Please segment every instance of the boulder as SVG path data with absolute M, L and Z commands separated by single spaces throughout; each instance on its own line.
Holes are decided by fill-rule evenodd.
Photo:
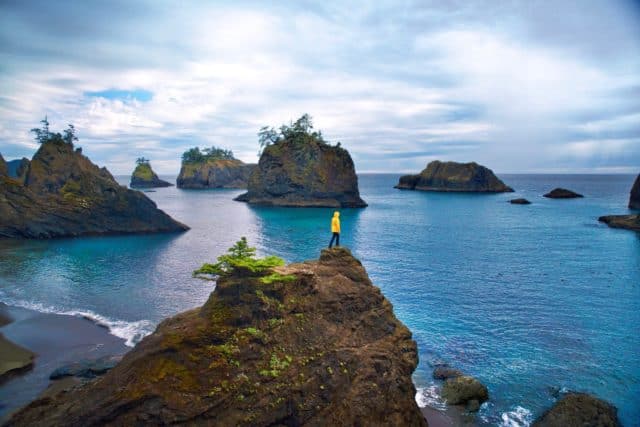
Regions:
M 509 201 L 512 204 L 524 205 L 528 205 L 532 203 L 528 200 L 524 198 L 517 198 Z
M 131 190 L 119 185 L 106 168 L 100 168 L 94 164 L 78 150 L 74 150 L 72 145 L 58 139 L 51 139 L 41 145 L 31 161 L 23 182 L 4 176 L 0 178 L 0 237 L 19 238 L 46 238 L 67 236 L 185 231 L 189 228 L 176 221 L 158 208 L 155 203 L 140 192 Z
M 598 220 L 607 224 L 609 227 L 626 229 L 640 232 L 640 214 L 632 214 L 630 215 L 615 215 L 601 216 Z
M 481 403 L 489 399 L 488 389 L 480 381 L 470 376 L 460 376 L 447 379 L 444 384 L 442 390 L 442 396 L 445 400 L 447 404 L 454 405 L 466 405 L 468 410 L 477 410 Z
M 153 170 L 149 162 L 142 162 L 137 165 L 131 177 L 130 188 L 144 188 L 167 187 L 174 185 L 166 181 L 161 180 Z
M 395 188 L 402 189 L 443 192 L 469 192 L 490 193 L 513 192 L 513 189 L 504 184 L 491 170 L 474 162 L 470 163 L 464 163 L 433 161 L 419 174 L 402 176 Z
M 194 189 L 221 188 L 246 189 L 249 177 L 251 173 L 256 166 L 255 164 L 247 164 L 237 159 L 205 159 L 203 162 L 187 163 L 183 162 L 177 181 L 177 188 Z
M 629 206 L 629 208 L 634 209 L 639 209 L 640 211 L 640 174 L 639 174 L 635 181 L 630 193 Z
M 42 425 L 161 425 L 176 424 L 225 426 L 248 425 L 350 425 L 427 426 L 415 400 L 415 388 L 410 378 L 417 365 L 417 346 L 408 329 L 394 316 L 391 304 L 371 282 L 362 264 L 343 248 L 322 251 L 320 259 L 278 268 L 276 277 L 267 281 L 239 275 L 221 278 L 204 306 L 177 315 L 164 321 L 125 356 L 119 364 L 97 380 L 64 393 L 37 400 L 15 413 L 8 424 L 13 426 Z
M 340 146 L 333 146 L 308 136 L 304 141 L 286 139 L 266 147 L 261 155 L 258 165 L 251 174 L 248 184 L 248 192 L 235 199 L 253 204 L 275 206 L 352 208 L 368 206 L 360 197 L 354 164 L 348 151 Z
M 583 195 L 579 194 L 567 189 L 561 188 L 556 188 L 551 191 L 543 195 L 547 198 L 559 199 L 580 198 L 584 197 Z
M 549 410 L 544 413 L 533 422 L 532 427 L 615 427 L 622 426 L 617 416 L 617 409 L 609 403 L 588 394 L 582 393 L 569 393 L 556 402 Z

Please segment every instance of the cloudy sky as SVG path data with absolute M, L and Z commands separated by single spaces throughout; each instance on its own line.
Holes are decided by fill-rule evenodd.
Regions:
M 6 159 L 32 155 L 37 146 L 28 132 L 47 114 L 55 131 L 75 123 L 85 155 L 117 174 L 130 174 L 136 157 L 147 156 L 159 173 L 178 174 L 180 154 L 190 147 L 215 145 L 231 149 L 244 161 L 257 162 L 257 132 L 262 125 L 278 126 L 308 112 L 329 140 L 338 141 L 351 152 L 359 172 L 400 172 L 421 170 L 430 159 L 477 161 L 499 172 L 638 172 L 640 168 L 640 3 L 628 0 L 472 1 L 302 1 L 280 2 L 128 1 L 47 1 L 1 0 L 0 5 L 0 150 Z

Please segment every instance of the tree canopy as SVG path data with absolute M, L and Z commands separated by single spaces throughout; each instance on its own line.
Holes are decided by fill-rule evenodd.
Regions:
M 277 131 L 274 127 L 263 126 L 259 131 L 258 136 L 260 150 L 259 154 L 268 146 L 272 144 L 276 144 L 284 141 L 288 141 L 302 143 L 313 141 L 324 144 L 329 144 L 324 138 L 321 131 L 315 131 L 313 127 L 312 118 L 310 115 L 305 113 L 298 119 L 288 125 L 283 124 Z
M 48 117 L 47 116 L 39 122 L 43 125 L 41 128 L 34 128 L 29 131 L 34 134 L 36 141 L 41 144 L 47 142 L 66 143 L 73 147 L 75 141 L 78 141 L 75 128 L 73 124 L 69 124 L 67 129 L 64 130 L 62 135 L 58 132 L 55 133 L 50 131 Z
M 182 163 L 198 163 L 205 162 L 209 160 L 230 160 L 235 159 L 234 155 L 232 151 L 213 146 L 210 148 L 205 148 L 201 150 L 199 147 L 195 147 L 188 150 L 183 153 L 182 158 Z
M 136 159 L 136 164 L 139 165 L 148 165 L 150 164 L 150 160 L 144 157 L 140 157 Z

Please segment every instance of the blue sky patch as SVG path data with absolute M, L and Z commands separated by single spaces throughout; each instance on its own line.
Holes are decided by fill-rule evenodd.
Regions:
M 141 89 L 131 90 L 109 89 L 104 91 L 92 92 L 85 92 L 85 96 L 94 97 L 100 97 L 112 100 L 116 100 L 129 101 L 135 99 L 142 102 L 146 102 L 151 100 L 153 96 L 153 93 L 149 91 Z

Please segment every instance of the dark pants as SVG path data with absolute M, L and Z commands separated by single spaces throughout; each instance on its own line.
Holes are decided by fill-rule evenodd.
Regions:
M 332 236 L 331 240 L 329 244 L 329 248 L 331 248 L 335 239 L 336 242 L 336 247 L 340 246 L 339 242 L 340 238 L 340 233 L 334 232 Z

